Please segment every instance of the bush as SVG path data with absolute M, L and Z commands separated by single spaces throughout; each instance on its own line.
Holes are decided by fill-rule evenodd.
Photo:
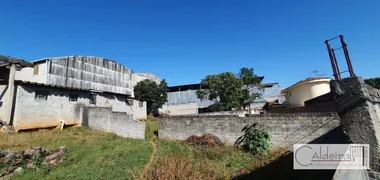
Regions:
M 242 130 L 245 133 L 240 137 L 239 137 L 235 144 L 239 147 L 243 148 L 245 150 L 253 153 L 254 154 L 266 154 L 266 153 L 269 148 L 270 135 L 262 126 L 257 123 L 253 123 L 255 124 L 245 126 Z
M 367 84 L 375 88 L 380 89 L 380 77 L 375 77 L 377 78 L 372 78 L 366 79 L 364 80 L 366 84 Z

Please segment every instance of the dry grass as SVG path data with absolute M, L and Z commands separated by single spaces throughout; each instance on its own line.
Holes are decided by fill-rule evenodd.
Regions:
M 190 154 L 186 156 L 177 155 L 173 156 L 164 156 L 157 159 L 155 163 L 146 170 L 140 174 L 138 172 L 134 173 L 133 179 L 144 180 L 148 179 L 153 180 L 169 180 L 173 179 L 180 180 L 197 180 L 206 179 L 210 180 L 221 179 L 231 179 L 241 175 L 246 174 L 255 169 L 267 165 L 282 155 L 287 153 L 288 151 L 281 149 L 277 149 L 272 151 L 265 156 L 253 156 L 229 147 L 224 147 L 222 148 L 204 149 L 192 151 L 195 154 Z
M 173 179 L 184 180 L 198 180 L 206 179 L 210 180 L 217 179 L 230 179 L 230 175 L 228 169 L 224 167 L 219 166 L 215 166 L 215 164 L 209 161 L 195 161 L 190 157 L 182 157 L 184 156 L 176 157 L 172 157 L 166 156 L 168 157 L 162 157 L 158 159 L 156 163 L 152 165 L 149 169 L 139 176 L 134 176 L 135 179 L 139 179 L 144 180 L 148 179 L 161 180 L 169 180 Z
M 258 168 L 267 165 L 288 151 L 281 149 L 274 149 L 265 156 L 255 156 L 230 146 L 207 148 L 208 147 L 200 148 L 196 148 L 190 145 L 188 145 L 180 141 L 173 141 L 157 139 L 157 152 L 155 162 L 143 172 L 139 171 L 135 171 L 133 179 L 152 179 L 156 180 L 173 179 L 230 179 L 250 172 Z

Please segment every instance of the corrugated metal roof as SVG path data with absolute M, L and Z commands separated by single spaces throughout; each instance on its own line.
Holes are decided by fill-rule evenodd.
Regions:
M 168 105 L 184 104 L 189 103 L 197 103 L 199 107 L 206 107 L 215 103 L 215 101 L 205 100 L 201 100 L 197 97 L 196 92 L 196 90 L 187 90 L 187 91 L 169 92 L 168 93 Z
M 168 92 L 168 104 L 171 105 L 181 104 L 192 103 L 197 103 L 199 107 L 206 107 L 215 103 L 215 101 L 205 100 L 199 100 L 196 94 L 196 90 L 188 90 L 186 91 Z M 267 87 L 263 89 L 255 88 L 251 88 L 251 92 L 255 93 L 259 93 L 263 95 L 259 98 L 255 99 L 254 102 L 260 102 L 273 101 L 273 99 L 278 99 L 281 104 L 285 99 L 281 94 L 281 86 L 277 83 L 271 83 L 272 87 Z

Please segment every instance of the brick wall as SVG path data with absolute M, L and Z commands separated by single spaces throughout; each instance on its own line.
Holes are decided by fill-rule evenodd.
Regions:
M 124 112 L 113 112 L 111 107 L 83 107 L 83 126 L 86 126 L 92 129 L 102 130 L 105 131 L 112 132 L 121 136 L 125 137 L 143 139 L 145 138 L 145 123 L 140 121 L 134 120 L 131 115 Z
M 219 116 L 173 116 L 160 119 L 159 124 L 159 138 L 181 139 L 182 140 L 194 134 L 201 134 L 210 133 L 214 134 L 227 144 L 233 144 L 242 134 L 243 127 L 254 123 L 259 123 L 264 125 L 272 136 L 271 145 L 277 147 L 288 147 L 295 143 L 308 143 L 320 137 L 341 125 L 337 113 L 287 113 L 283 114 L 273 113 L 268 114 L 252 115 L 249 117 Z

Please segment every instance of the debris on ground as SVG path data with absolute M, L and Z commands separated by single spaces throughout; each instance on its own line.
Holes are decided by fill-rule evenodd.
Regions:
M 13 126 L 9 125 L 4 121 L 0 119 L 0 132 L 11 133 L 15 132 L 14 131 Z
M 184 142 L 195 146 L 202 146 L 213 147 L 222 146 L 224 145 L 222 142 L 216 135 L 212 134 L 204 134 L 200 136 L 196 135 L 192 135 L 185 140 Z
M 49 165 L 55 166 L 61 163 L 66 159 L 65 153 L 68 149 L 64 146 L 56 150 L 46 150 L 41 147 L 33 147 L 28 149 L 21 152 L 16 152 L 5 150 L 0 150 L 0 167 L 5 167 L 2 169 L 0 169 L 0 179 L 9 179 L 13 175 L 17 173 L 22 173 L 24 170 L 23 166 L 28 169 L 33 169 L 37 168 L 42 165 L 47 166 L 51 166 Z

